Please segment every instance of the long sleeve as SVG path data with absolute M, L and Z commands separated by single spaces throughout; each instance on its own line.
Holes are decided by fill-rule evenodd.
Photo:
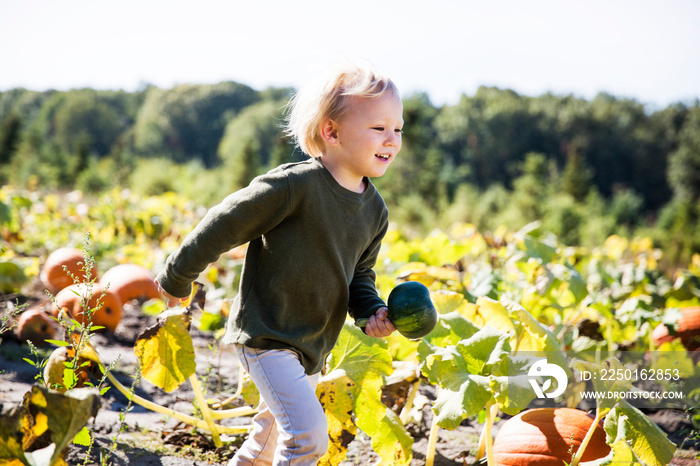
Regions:
M 360 260 L 357 265 L 349 290 L 349 314 L 355 319 L 368 317 L 374 314 L 376 310 L 386 305 L 384 301 L 379 297 L 376 288 L 376 274 L 374 270 L 381 246 L 381 242 L 388 228 L 388 220 L 385 219 L 380 230 L 368 249 L 364 252 Z
M 165 290 L 177 297 L 184 297 L 189 295 L 192 283 L 209 264 L 216 261 L 221 254 L 237 246 L 248 242 L 260 236 L 274 227 L 283 220 L 291 205 L 289 182 L 287 178 L 276 173 L 271 175 L 254 179 L 249 186 L 230 195 L 219 204 L 210 209 L 203 219 L 185 239 L 179 248 L 169 257 L 163 270 L 158 276 L 158 281 Z

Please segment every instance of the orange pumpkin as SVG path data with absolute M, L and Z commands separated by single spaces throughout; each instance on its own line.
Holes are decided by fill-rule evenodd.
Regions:
M 681 316 L 678 321 L 678 327 L 675 335 L 670 335 L 669 329 L 663 324 L 659 324 L 652 333 L 651 337 L 656 346 L 665 342 L 669 342 L 679 337 L 686 349 L 692 351 L 700 349 L 700 306 L 691 307 L 681 308 Z
M 101 278 L 100 283 L 119 296 L 120 300 L 125 303 L 135 299 L 144 300 L 160 298 L 162 297 L 155 282 L 155 276 L 151 271 L 139 265 L 126 263 L 117 265 L 109 269 Z
M 66 287 L 73 284 L 74 280 L 64 269 L 64 265 L 71 274 L 79 278 L 80 281 L 86 281 L 85 266 L 85 259 L 81 250 L 76 248 L 68 247 L 64 247 L 56 250 L 49 255 L 42 268 L 40 278 L 45 287 L 52 293 L 56 293 Z M 98 279 L 98 271 L 94 264 L 91 268 L 91 279 Z
M 92 317 L 92 325 L 104 326 L 107 331 L 114 332 L 121 319 L 122 311 L 122 302 L 116 294 L 109 290 L 105 290 L 101 284 L 97 282 L 92 285 L 91 295 L 88 305 L 90 309 L 94 309 L 100 306 L 94 313 Z M 56 296 L 56 300 L 53 304 L 51 310 L 52 315 L 57 317 L 62 309 L 78 322 L 83 323 L 84 317 L 84 312 L 82 304 L 82 297 L 86 297 L 88 293 L 87 284 L 73 284 L 60 291 Z
M 37 346 L 46 345 L 45 339 L 53 339 L 55 332 L 53 322 L 47 313 L 42 308 L 31 308 L 21 313 L 17 320 L 17 326 L 15 330 L 18 339 L 22 342 L 30 341 Z
M 503 423 L 496 436 L 493 446 L 494 459 L 498 466 L 562 466 L 564 461 L 570 463 L 593 421 L 584 411 L 568 408 L 537 408 L 524 411 Z M 605 443 L 606 434 L 598 425 L 583 455 L 582 461 L 590 461 L 605 457 L 610 453 L 610 447 Z

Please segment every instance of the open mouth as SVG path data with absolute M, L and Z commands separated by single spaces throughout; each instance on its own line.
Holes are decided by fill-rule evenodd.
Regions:
M 375 154 L 376 157 L 380 158 L 380 159 L 385 161 L 390 159 L 391 157 L 391 155 L 389 154 Z

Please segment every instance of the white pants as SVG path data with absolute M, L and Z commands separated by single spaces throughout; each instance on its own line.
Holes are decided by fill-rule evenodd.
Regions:
M 307 376 L 296 354 L 289 350 L 260 350 L 236 344 L 239 359 L 259 391 L 261 398 L 258 412 L 253 419 L 253 428 L 250 434 L 228 466 L 250 465 L 299 466 L 314 465 L 326 452 L 328 445 L 327 423 L 325 413 L 315 393 L 315 389 L 318 382 L 319 374 Z

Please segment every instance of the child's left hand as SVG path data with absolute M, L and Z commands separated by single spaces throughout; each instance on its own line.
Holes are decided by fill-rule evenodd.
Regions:
M 385 306 L 378 309 L 375 315 L 371 316 L 365 328 L 365 333 L 370 336 L 375 337 L 383 337 L 388 336 L 396 330 L 396 328 L 388 317 L 388 310 Z
M 165 301 L 168 308 L 173 307 L 177 305 L 182 302 L 186 301 L 188 299 L 187 297 L 183 298 L 178 298 L 171 295 L 161 287 L 157 279 L 154 279 L 159 291 L 163 297 L 164 302 Z

